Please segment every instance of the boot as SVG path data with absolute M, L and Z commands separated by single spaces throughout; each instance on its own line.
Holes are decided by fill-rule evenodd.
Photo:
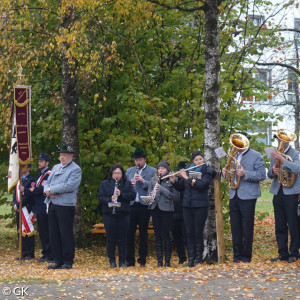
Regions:
M 195 252 L 194 247 L 189 247 L 188 250 L 188 265 L 186 266 L 190 267 L 194 267 L 195 265 Z
M 155 242 L 156 249 L 157 261 L 158 261 L 157 265 L 158 267 L 162 267 L 163 265 L 163 254 L 162 239 L 156 239 Z
M 202 255 L 203 251 L 203 247 L 200 245 L 196 245 L 196 254 L 195 261 L 195 265 L 202 264 L 203 262 Z
M 171 239 L 169 239 L 169 240 L 165 242 L 165 267 L 170 267 L 170 263 L 172 251 Z

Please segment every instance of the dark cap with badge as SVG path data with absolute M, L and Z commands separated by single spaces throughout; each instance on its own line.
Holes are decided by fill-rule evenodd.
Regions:
M 59 151 L 57 152 L 62 153 L 68 153 L 73 154 L 75 153 L 72 147 L 73 146 L 67 145 L 62 145 Z
M 145 153 L 143 149 L 141 149 L 137 148 L 133 154 L 130 156 L 133 158 L 137 158 L 146 157 L 148 154 Z
M 40 153 L 38 157 L 38 160 L 44 160 L 48 162 L 52 161 L 51 160 L 50 158 L 47 154 L 43 153 Z

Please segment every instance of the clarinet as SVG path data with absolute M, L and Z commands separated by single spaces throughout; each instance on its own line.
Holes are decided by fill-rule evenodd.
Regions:
M 153 201 L 150 202 L 148 208 L 148 209 L 152 209 L 151 208 L 152 203 L 154 203 L 157 191 L 156 188 L 153 193 L 153 197 L 152 195 Z M 162 180 L 162 175 L 160 174 L 159 173 L 158 178 L 154 186 L 155 188 L 156 184 L 161 184 Z
M 135 177 L 136 174 L 140 174 L 138 173 L 139 169 L 137 166 L 136 169 L 134 176 Z M 134 179 L 133 188 L 136 189 L 136 180 Z
M 118 181 L 119 180 L 115 179 L 115 183 L 114 196 L 118 196 L 116 195 L 116 191 L 118 188 Z M 115 208 L 117 207 L 113 206 L 112 214 L 116 214 L 116 209 Z M 117 202 L 117 201 L 118 200 L 114 201 Z

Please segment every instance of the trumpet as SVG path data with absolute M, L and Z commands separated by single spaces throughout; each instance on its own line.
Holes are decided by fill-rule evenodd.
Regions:
M 174 176 L 178 175 L 180 171 L 173 173 L 165 176 L 160 179 L 162 180 L 168 178 L 172 176 Z M 199 165 L 196 165 L 187 169 L 184 170 L 187 171 L 201 166 L 205 164 L 206 163 L 203 163 Z

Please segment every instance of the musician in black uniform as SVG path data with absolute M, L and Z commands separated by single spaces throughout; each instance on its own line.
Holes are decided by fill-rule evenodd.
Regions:
M 99 186 L 98 198 L 102 206 L 102 215 L 106 233 L 106 241 L 107 253 L 111 268 L 117 268 L 115 254 L 116 246 L 118 246 L 119 258 L 119 267 L 124 267 L 126 266 L 125 262 L 127 250 L 127 236 L 130 219 L 129 209 L 130 211 L 130 201 L 135 200 L 136 194 L 131 183 L 126 178 L 125 172 L 121 164 L 115 163 L 110 170 L 107 179 L 102 181 L 100 187 Z M 122 205 L 119 207 L 110 207 L 112 202 L 118 202 Z
M 23 188 L 23 191 L 26 196 L 34 197 L 34 202 L 33 211 L 36 215 L 39 234 L 40 239 L 42 247 L 42 257 L 37 260 L 40 262 L 54 262 L 52 255 L 49 236 L 49 229 L 48 220 L 47 207 L 44 202 L 46 197 L 43 191 L 45 182 L 51 173 L 49 166 L 50 158 L 47 154 L 40 153 L 38 159 L 38 168 L 41 172 L 36 180 L 35 188 Z
M 176 202 L 175 200 L 174 205 L 174 209 L 172 226 L 171 230 L 173 239 L 177 252 L 179 260 L 179 264 L 183 264 L 187 259 L 186 254 L 186 231 L 183 216 L 183 209 L 182 205 L 183 195 L 183 191 L 180 192 L 180 197 L 181 201 Z M 177 171 L 186 167 L 188 163 L 189 162 L 183 161 L 178 162 L 178 166 L 173 169 Z
M 24 214 L 28 217 L 25 225 L 24 219 L 22 223 L 25 229 L 22 232 L 22 259 L 27 260 L 33 259 L 34 257 L 35 240 L 32 213 L 31 215 L 33 204 L 33 197 L 24 195 L 22 195 L 22 210 L 24 207 Z M 16 186 L 15 191 L 13 197 L 13 207 L 16 213 L 17 227 L 17 233 L 19 229 L 19 199 L 22 187 L 27 188 L 34 188 L 35 183 L 34 179 L 30 174 L 31 164 L 29 164 L 22 170 L 22 177 Z
M 150 166 L 146 163 L 146 159 L 147 155 L 143 149 L 136 149 L 134 153 L 130 156 L 134 159 L 135 167 L 127 168 L 126 175 L 131 182 L 134 186 L 136 193 L 136 197 L 130 204 L 130 222 L 128 234 L 127 249 L 127 255 L 126 260 L 127 266 L 135 266 L 135 240 L 137 225 L 139 229 L 139 257 L 137 261 L 141 266 L 145 266 L 148 253 L 148 231 L 147 233 L 150 217 L 150 209 L 148 209 L 149 204 L 145 202 L 141 199 L 141 196 L 146 196 L 150 179 L 155 175 L 156 169 Z
M 188 167 L 195 167 L 193 168 L 195 178 L 193 178 L 191 172 L 187 172 L 185 169 L 181 169 L 178 175 L 179 177 L 178 182 L 174 176 L 170 177 L 171 181 L 176 190 L 183 192 L 183 214 L 187 235 L 188 261 L 188 267 L 192 267 L 203 262 L 203 246 L 204 248 L 203 234 L 205 223 L 208 216 L 208 209 L 209 201 L 208 194 L 209 186 L 216 173 L 215 170 L 204 163 L 204 156 L 200 150 L 196 150 L 192 152 L 192 164 Z

